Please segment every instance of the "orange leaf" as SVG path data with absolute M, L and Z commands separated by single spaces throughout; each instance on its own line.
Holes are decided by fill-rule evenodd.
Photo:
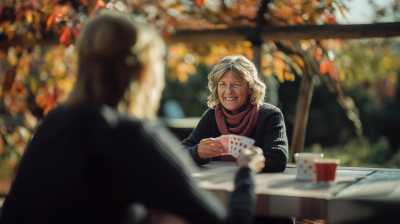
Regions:
M 320 63 L 320 71 L 323 75 L 324 74 L 328 71 L 329 61 L 326 59 L 324 60 Z
M 336 80 L 337 76 L 336 78 L 336 69 L 334 65 L 330 65 L 328 70 L 329 74 L 332 79 Z
M 195 0 L 195 3 L 197 6 L 201 6 L 203 4 L 203 0 Z
M 284 72 L 283 74 L 285 66 L 285 65 L 282 59 L 276 57 L 275 56 L 273 60 L 274 64 L 274 69 L 277 76 L 279 82 L 282 83 L 283 83 L 285 79 L 284 76 Z
M 295 61 L 302 67 L 304 67 L 304 63 L 303 59 L 299 56 L 298 55 L 294 55 L 292 56 Z
M 48 19 L 47 22 L 47 28 L 46 26 L 47 30 L 50 30 L 54 17 L 54 14 L 51 14 Z

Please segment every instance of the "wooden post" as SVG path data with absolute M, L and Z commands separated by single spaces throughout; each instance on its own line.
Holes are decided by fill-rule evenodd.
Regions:
M 308 119 L 310 103 L 312 98 L 313 90 L 313 76 L 310 74 L 303 74 L 301 81 L 299 93 L 297 102 L 295 119 L 291 145 L 291 162 L 294 163 L 294 154 L 303 151 L 305 137 Z
M 252 45 L 253 55 L 253 62 L 255 65 L 259 74 L 261 74 L 261 55 L 262 57 L 261 52 L 262 54 L 261 49 L 261 45 Z

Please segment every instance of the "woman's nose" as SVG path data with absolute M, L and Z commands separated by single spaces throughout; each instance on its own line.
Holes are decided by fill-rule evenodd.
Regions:
M 233 92 L 233 86 L 232 85 L 228 85 L 226 91 L 225 92 L 229 93 Z

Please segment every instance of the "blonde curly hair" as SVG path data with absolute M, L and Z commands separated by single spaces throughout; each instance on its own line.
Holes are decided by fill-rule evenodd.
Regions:
M 218 105 L 220 102 L 218 94 L 218 83 L 222 76 L 229 70 L 236 76 L 240 77 L 247 81 L 249 87 L 253 90 L 250 99 L 250 104 L 255 105 L 260 104 L 264 102 L 266 86 L 261 80 L 258 74 L 257 69 L 253 63 L 243 55 L 230 55 L 223 57 L 221 61 L 217 64 L 215 66 L 208 76 L 208 89 L 212 92 L 208 97 L 208 107 L 212 108 Z

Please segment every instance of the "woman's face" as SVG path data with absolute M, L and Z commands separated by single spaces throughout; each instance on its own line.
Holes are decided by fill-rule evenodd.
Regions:
M 233 114 L 237 114 L 242 107 L 246 105 L 249 101 L 249 96 L 252 92 L 252 90 L 249 86 L 246 80 L 238 76 L 233 75 L 231 71 L 227 70 L 221 78 L 218 83 L 218 93 L 219 99 L 222 105 Z

